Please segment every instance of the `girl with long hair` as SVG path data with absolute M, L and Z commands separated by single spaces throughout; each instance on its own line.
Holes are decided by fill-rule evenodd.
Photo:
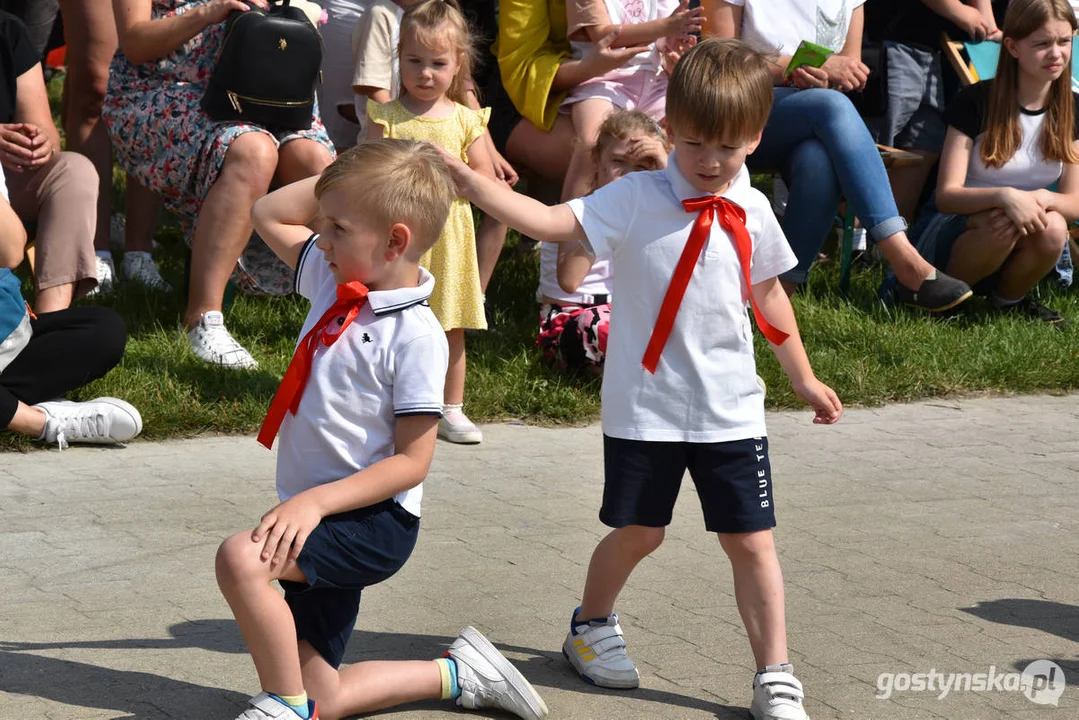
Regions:
M 1076 95 L 1072 91 L 1072 43 L 1078 22 L 1068 0 L 1015 0 L 1008 6 L 1003 29 L 1002 48 L 995 77 L 963 89 L 946 111 L 948 130 L 942 154 L 936 202 L 939 213 L 926 223 L 926 231 L 936 256 L 952 274 L 988 296 L 995 307 L 1061 326 L 1064 318 L 1027 295 L 1056 264 L 1068 239 L 1068 225 L 1079 217 L 1079 131 Z

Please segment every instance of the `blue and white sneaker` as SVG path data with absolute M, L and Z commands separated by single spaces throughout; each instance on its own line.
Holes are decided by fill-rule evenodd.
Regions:
M 616 613 L 604 619 L 594 619 L 582 623 L 577 620 L 578 607 L 571 617 L 570 631 L 563 645 L 563 654 L 571 665 L 586 682 L 602 687 L 620 689 L 638 688 L 640 682 L 638 670 L 625 651 L 626 646 Z
M 280 700 L 271 694 L 264 692 L 248 701 L 249 707 L 235 719 L 237 720 L 299 720 L 300 716 Z M 319 720 L 319 713 L 317 703 L 312 700 L 308 700 L 309 720 Z

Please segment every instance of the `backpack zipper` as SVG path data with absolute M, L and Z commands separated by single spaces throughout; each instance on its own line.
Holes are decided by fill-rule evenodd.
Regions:
M 231 105 L 238 114 L 243 114 L 243 109 L 240 100 L 242 100 L 257 104 L 275 106 L 288 107 L 299 106 L 307 104 L 312 100 L 286 101 L 268 100 L 239 94 L 232 91 L 225 91 Z

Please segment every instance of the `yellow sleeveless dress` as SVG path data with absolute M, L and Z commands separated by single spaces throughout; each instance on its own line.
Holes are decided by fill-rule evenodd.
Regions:
M 471 207 L 467 200 L 458 196 L 452 205 L 448 219 L 439 240 L 421 259 L 420 264 L 431 272 L 435 279 L 435 287 L 429 301 L 432 310 L 446 332 L 455 328 L 487 329 L 479 277 L 475 232 Z M 433 142 L 467 162 L 467 149 L 484 134 L 490 115 L 490 108 L 475 111 L 459 104 L 446 117 L 434 119 L 419 117 L 409 111 L 398 100 L 384 104 L 368 101 L 367 110 L 369 119 L 383 127 L 383 137 Z

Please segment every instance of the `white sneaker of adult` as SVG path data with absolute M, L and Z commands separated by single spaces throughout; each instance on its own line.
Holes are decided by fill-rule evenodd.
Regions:
M 122 262 L 122 272 L 125 280 L 136 282 L 151 290 L 167 293 L 173 289 L 170 284 L 162 278 L 158 267 L 149 252 L 141 251 L 129 251 L 124 254 Z
M 571 618 L 571 627 L 563 646 L 563 654 L 571 665 L 586 682 L 602 687 L 620 689 L 631 689 L 640 686 L 639 672 L 625 650 L 626 646 L 616 613 L 605 619 L 579 622 L 577 618 L 578 608 Z
M 548 715 L 548 710 L 543 700 L 518 670 L 476 629 L 470 626 L 463 629 L 448 651 L 449 656 L 457 662 L 457 679 L 461 694 L 457 701 L 458 706 L 471 709 L 492 708 L 504 710 L 527 720 L 540 720 Z
M 243 346 L 236 341 L 224 325 L 223 314 L 219 311 L 210 311 L 202 314 L 198 324 L 188 331 L 187 335 L 193 355 L 209 363 L 235 369 L 258 369 L 258 363 Z
M 794 675 L 794 668 L 790 663 L 771 665 L 756 675 L 753 682 L 753 698 L 749 712 L 754 720 L 809 720 L 803 706 L 804 693 L 801 683 Z
M 95 257 L 95 273 L 99 284 L 87 294 L 88 296 L 109 294 L 113 289 L 116 277 L 116 272 L 111 253 L 106 255 L 98 254 Z
M 79 402 L 59 400 L 43 402 L 34 406 L 46 414 L 45 430 L 39 439 L 49 443 L 57 443 L 61 450 L 66 449 L 70 443 L 107 444 L 121 443 L 136 437 L 142 430 L 142 419 L 137 409 L 125 401 L 109 397 L 102 397 L 91 401 Z

